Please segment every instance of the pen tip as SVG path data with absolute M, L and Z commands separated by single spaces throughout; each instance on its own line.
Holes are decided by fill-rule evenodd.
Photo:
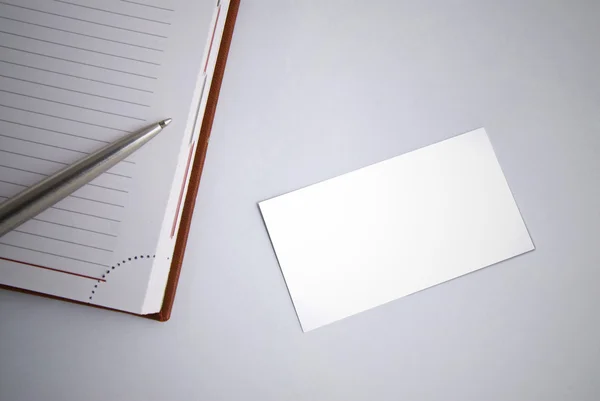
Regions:
M 163 128 L 170 124 L 172 120 L 171 118 L 168 118 L 164 120 L 160 122 L 159 121 L 159 126 L 160 124 L 161 128 Z

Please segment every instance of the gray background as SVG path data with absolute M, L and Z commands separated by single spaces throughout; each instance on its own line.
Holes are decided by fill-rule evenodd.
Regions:
M 166 325 L 126 315 L 0 290 L 0 400 L 402 400 L 597 400 L 600 389 L 600 317 L 598 313 L 600 272 L 600 78 L 600 1 L 518 0 L 320 1 L 244 0 L 240 10 L 172 319 Z M 303 335 L 256 205 L 260 201 L 438 141 L 484 125 L 538 250 Z

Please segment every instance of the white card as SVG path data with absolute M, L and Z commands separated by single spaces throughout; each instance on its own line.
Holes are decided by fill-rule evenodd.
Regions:
M 484 129 L 479 129 L 456 137 L 260 203 L 260 208 L 302 327 L 305 332 L 535 249 Z

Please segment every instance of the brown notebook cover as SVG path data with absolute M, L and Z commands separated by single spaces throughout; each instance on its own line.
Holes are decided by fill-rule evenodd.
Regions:
M 212 84 L 208 97 L 205 112 L 200 131 L 196 153 L 190 174 L 187 193 L 183 203 L 181 219 L 179 225 L 172 261 L 161 310 L 157 313 L 145 315 L 140 315 L 73 300 L 0 284 L 1 288 L 37 295 L 49 298 L 58 299 L 74 303 L 136 315 L 163 322 L 170 318 L 183 261 L 194 209 L 212 126 L 231 42 L 240 2 L 240 0 L 231 0 L 224 26 L 224 30 L 216 61 Z
M 211 131 L 228 55 L 238 11 L 240 0 L 231 0 L 225 23 L 223 35 L 216 62 L 212 85 L 208 97 L 205 113 L 200 131 L 196 153 L 190 176 L 187 194 L 183 205 L 182 214 L 180 222 L 168 280 L 161 310 L 157 313 L 145 316 L 160 321 L 167 321 L 170 317 L 183 261 L 197 195 Z

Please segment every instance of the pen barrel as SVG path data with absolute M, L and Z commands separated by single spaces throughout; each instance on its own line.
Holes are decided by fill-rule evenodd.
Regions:
M 71 194 L 126 158 L 150 140 L 160 132 L 164 125 L 157 124 L 134 133 L 129 134 L 80 160 L 21 192 L 15 196 L 0 204 L 0 237 L 27 221 Z

